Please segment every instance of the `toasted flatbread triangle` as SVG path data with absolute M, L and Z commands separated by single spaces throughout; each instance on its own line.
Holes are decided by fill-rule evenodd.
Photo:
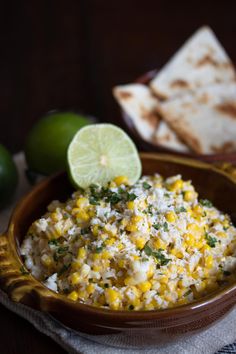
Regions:
M 151 94 L 150 90 L 147 86 L 140 84 L 129 84 L 127 85 L 116 86 L 113 90 L 113 94 L 116 99 L 124 111 L 132 121 L 136 130 L 144 140 L 167 147 L 174 148 L 180 151 L 188 151 L 188 148 L 184 144 L 180 142 L 175 133 L 171 131 L 167 124 L 163 120 L 160 124 L 160 118 L 157 112 L 157 108 L 159 101 Z
M 159 72 L 150 84 L 152 90 L 158 97 L 166 99 L 185 93 L 190 90 L 194 90 L 207 85 L 211 85 L 217 83 L 229 82 L 235 79 L 235 71 L 231 61 L 221 44 L 219 42 L 212 30 L 208 27 L 202 27 L 183 45 L 169 61 Z
M 220 152 L 230 152 L 236 150 L 236 83 L 231 83 L 227 84 L 219 84 L 200 89 L 193 93 L 186 94 L 180 97 L 161 103 L 158 107 L 159 112 L 166 121 L 175 131 L 182 140 L 196 152 L 206 154 Z
M 124 111 L 131 118 L 135 128 L 142 138 L 146 140 L 150 140 L 154 132 L 159 124 L 159 117 L 156 111 L 157 103 L 157 99 L 151 95 L 150 90 L 147 86 L 140 84 L 130 84 L 126 85 L 116 86 L 113 90 L 113 94 Z

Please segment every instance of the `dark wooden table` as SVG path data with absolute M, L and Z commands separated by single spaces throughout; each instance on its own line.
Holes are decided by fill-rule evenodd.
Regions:
M 48 337 L 40 333 L 30 324 L 25 320 L 16 315 L 0 305 L 0 347 L 0 354 L 51 354 L 55 353 L 58 354 L 65 354 L 66 352 Z

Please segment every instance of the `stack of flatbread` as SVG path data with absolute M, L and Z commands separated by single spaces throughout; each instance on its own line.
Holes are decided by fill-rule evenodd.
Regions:
M 148 85 L 138 84 L 132 84 L 116 86 L 113 90 L 114 96 L 124 111 L 132 121 L 136 130 L 143 139 L 156 145 L 172 149 L 181 152 L 194 152 L 200 154 L 207 154 L 236 151 L 236 73 L 232 62 L 210 28 L 202 27 L 185 43 L 166 65 L 162 68 Z

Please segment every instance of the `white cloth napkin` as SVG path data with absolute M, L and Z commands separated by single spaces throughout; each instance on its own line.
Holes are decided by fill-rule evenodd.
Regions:
M 44 313 L 32 309 L 24 305 L 15 303 L 9 300 L 7 296 L 0 290 L 0 301 L 5 307 L 26 319 L 36 328 L 41 332 L 50 337 L 70 353 L 92 354 L 97 353 L 110 354 L 170 354 L 212 354 L 219 350 L 224 346 L 236 341 L 236 328 L 235 324 L 236 316 L 236 308 L 232 311 L 221 320 L 215 324 L 210 329 L 205 330 L 200 333 L 189 336 L 183 336 L 180 341 L 173 344 L 163 345 L 156 346 L 152 348 L 147 348 L 145 335 L 141 332 L 137 335 L 135 348 L 132 339 L 132 345 L 128 336 L 113 335 L 99 336 L 87 335 L 77 332 L 66 327 L 50 316 Z M 9 217 L 12 209 L 21 196 L 27 192 L 31 187 L 28 183 L 24 175 L 25 163 L 23 154 L 21 153 L 14 156 L 18 167 L 20 178 L 20 182 L 15 199 L 9 208 L 1 212 L 0 217 L 0 233 L 6 230 Z

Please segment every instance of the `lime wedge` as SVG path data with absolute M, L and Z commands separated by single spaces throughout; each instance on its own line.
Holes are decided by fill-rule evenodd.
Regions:
M 117 176 L 126 176 L 128 179 L 130 184 L 134 184 L 140 177 L 141 173 L 141 162 L 136 148 L 134 144 L 127 134 L 123 130 L 112 124 L 95 124 L 81 128 L 76 134 L 68 147 L 67 156 L 69 171 L 72 181 L 77 187 L 85 188 L 94 183 L 105 185 Z

